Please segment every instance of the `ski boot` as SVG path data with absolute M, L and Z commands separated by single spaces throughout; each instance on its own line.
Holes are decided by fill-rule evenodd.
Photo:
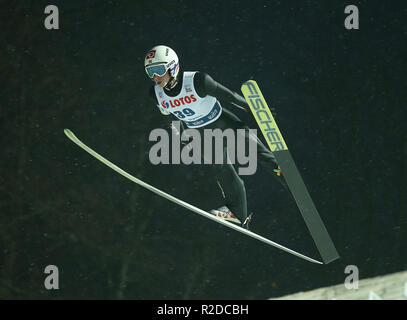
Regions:
M 278 166 L 277 168 L 273 170 L 275 174 L 274 176 L 287 191 L 289 191 L 289 188 L 282 173 L 281 168 Z
M 212 214 L 221 219 L 232 222 L 236 224 L 241 224 L 240 220 L 225 206 L 223 206 L 217 209 L 213 209 L 209 212 Z

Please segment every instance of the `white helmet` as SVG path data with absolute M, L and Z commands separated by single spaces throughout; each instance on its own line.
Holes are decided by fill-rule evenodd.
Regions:
M 149 50 L 145 57 L 144 66 L 147 73 L 151 79 L 155 74 L 160 77 L 164 75 L 170 69 L 170 76 L 175 78 L 177 76 L 179 69 L 179 60 L 177 55 L 174 50 L 173 50 L 167 46 L 162 45 L 158 45 Z

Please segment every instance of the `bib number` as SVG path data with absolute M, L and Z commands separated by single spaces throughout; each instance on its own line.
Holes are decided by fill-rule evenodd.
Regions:
M 186 117 L 187 116 L 191 116 L 195 114 L 195 113 L 192 109 L 188 108 L 186 108 L 181 111 L 174 111 L 173 113 L 180 119 L 182 119 Z

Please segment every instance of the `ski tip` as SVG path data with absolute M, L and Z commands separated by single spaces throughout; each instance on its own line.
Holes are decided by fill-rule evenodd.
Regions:
M 75 136 L 72 131 L 66 128 L 64 130 L 65 135 L 69 138 L 71 139 L 76 137 Z
M 248 80 L 244 82 L 241 86 L 243 88 L 244 86 L 248 86 L 250 84 L 256 84 L 257 86 L 257 82 L 256 81 L 251 79 L 252 80 Z

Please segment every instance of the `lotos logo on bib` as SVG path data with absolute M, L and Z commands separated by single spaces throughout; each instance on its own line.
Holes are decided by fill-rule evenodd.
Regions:
M 162 106 L 167 109 L 171 106 L 173 108 L 183 105 L 192 103 L 197 101 L 196 96 L 195 98 L 194 94 L 190 94 L 192 95 L 182 97 L 178 99 L 170 100 L 168 101 L 170 102 L 166 102 L 166 100 L 163 100 L 161 103 Z
M 164 100 L 161 102 L 161 106 L 165 108 L 166 109 L 170 108 L 169 107 L 169 103 L 167 102 L 166 101 L 166 100 Z

